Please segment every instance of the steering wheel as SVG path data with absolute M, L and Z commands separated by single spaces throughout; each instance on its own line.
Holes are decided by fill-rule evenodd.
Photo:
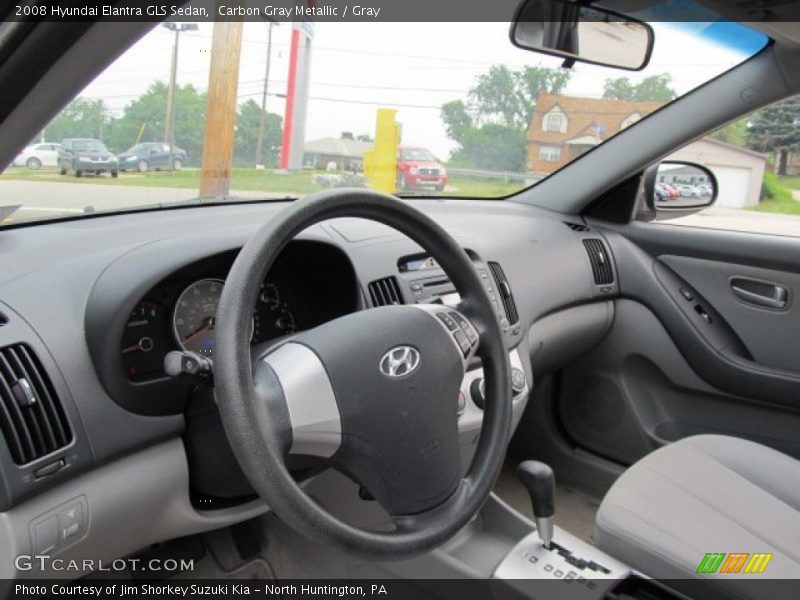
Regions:
M 459 531 L 479 510 L 490 493 L 504 460 L 510 431 L 512 405 L 508 354 L 492 304 L 471 259 L 449 234 L 425 214 L 392 196 L 359 188 L 320 192 L 296 201 L 256 231 L 238 255 L 226 281 L 217 313 L 214 371 L 216 397 L 225 430 L 238 461 L 255 490 L 286 524 L 302 535 L 334 549 L 376 559 L 396 559 L 431 550 Z M 320 221 L 341 217 L 357 217 L 381 222 L 407 235 L 432 255 L 451 278 L 462 299 L 457 310 L 438 304 L 398 305 L 362 310 L 297 334 L 266 350 L 250 352 L 252 312 L 263 280 L 278 254 L 299 232 Z M 394 526 L 392 531 L 369 531 L 346 523 L 320 508 L 295 481 L 284 462 L 290 453 L 318 457 L 361 484 L 390 515 Z M 485 380 L 485 410 L 479 442 L 471 465 L 462 479 L 459 451 L 458 396 L 469 359 L 476 353 L 481 357 Z

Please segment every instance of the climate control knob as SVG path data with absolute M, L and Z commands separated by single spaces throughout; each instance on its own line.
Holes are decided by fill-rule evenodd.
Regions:
M 485 386 L 484 379 L 479 377 L 473 380 L 470 386 L 470 395 L 474 403 L 482 410 L 485 408 Z
M 527 383 L 526 378 L 524 373 L 521 369 L 514 367 L 511 372 L 511 379 L 512 389 L 515 395 L 521 393 L 525 388 Z

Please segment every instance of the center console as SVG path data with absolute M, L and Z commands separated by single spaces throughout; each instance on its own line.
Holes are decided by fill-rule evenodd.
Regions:
M 578 600 L 622 599 L 631 600 L 673 600 L 683 597 L 659 583 L 641 576 L 625 564 L 569 533 L 553 526 L 555 482 L 553 471 L 548 465 L 535 461 L 525 461 L 517 467 L 517 476 L 530 495 L 536 525 L 536 529 L 519 540 L 495 567 L 491 578 L 501 583 L 502 588 L 526 598 L 541 600 L 568 598 Z
M 555 528 L 553 540 L 548 549 L 539 538 L 537 532 L 532 532 L 520 540 L 497 566 L 492 576 L 509 594 L 534 600 L 593 600 L 618 599 L 677 600 L 685 597 L 652 579 L 641 576 L 626 565 L 560 528 Z

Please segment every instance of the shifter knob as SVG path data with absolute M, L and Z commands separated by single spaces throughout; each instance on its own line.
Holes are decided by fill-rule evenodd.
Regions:
M 517 477 L 526 488 L 530 497 L 538 533 L 545 547 L 549 548 L 553 535 L 554 498 L 555 490 L 555 480 L 553 470 L 545 463 L 529 460 L 519 464 L 516 471 Z

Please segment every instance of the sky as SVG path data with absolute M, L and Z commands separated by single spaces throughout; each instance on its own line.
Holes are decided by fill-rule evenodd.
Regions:
M 509 43 L 507 23 L 315 23 L 311 65 L 311 89 L 306 127 L 306 140 L 339 136 L 343 132 L 374 134 L 376 108 L 397 108 L 405 145 L 425 147 L 445 160 L 456 144 L 446 136 L 440 117 L 440 105 L 455 99 L 466 100 L 468 91 L 490 66 L 501 62 L 512 68 L 528 65 L 559 67 L 562 60 L 518 49 Z M 655 43 L 650 65 L 642 72 L 630 72 L 577 63 L 565 94 L 600 98 L 606 78 L 626 76 L 635 82 L 650 75 L 670 73 L 677 93 L 685 93 L 744 60 L 742 51 L 730 46 L 731 37 L 721 36 L 715 25 L 654 23 Z M 143 93 L 155 80 L 168 81 L 174 34 L 159 25 L 137 43 L 91 83 L 80 95 L 104 100 L 112 115 L 119 116 L 127 104 Z M 244 27 L 238 91 L 239 103 L 252 99 L 260 103 L 266 65 L 268 25 L 249 21 Z M 207 90 L 213 23 L 198 23 L 198 30 L 181 33 L 177 81 Z M 285 94 L 289 57 L 290 24 L 284 23 L 273 28 L 272 60 L 268 91 L 272 94 Z M 266 109 L 284 115 L 285 99 L 269 95 Z

